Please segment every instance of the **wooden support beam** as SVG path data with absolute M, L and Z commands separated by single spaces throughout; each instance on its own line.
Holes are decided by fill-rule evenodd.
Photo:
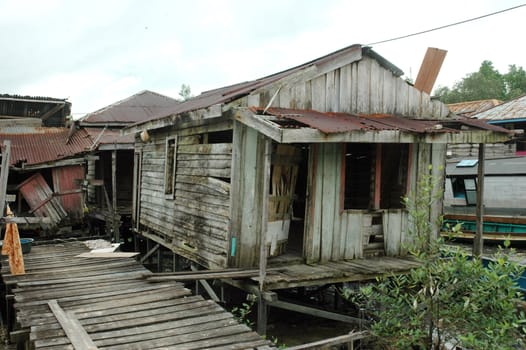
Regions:
M 263 184 L 262 193 L 261 225 L 260 240 L 259 273 L 259 285 L 260 291 L 264 291 L 264 283 L 266 275 L 267 261 L 267 251 L 266 242 L 268 226 L 268 208 L 270 179 L 272 148 L 272 141 L 265 137 L 264 159 L 263 164 L 264 167 L 262 177 Z
M 257 325 L 257 333 L 262 336 L 266 335 L 267 328 L 268 310 L 268 305 L 267 307 L 268 302 L 263 298 L 258 298 L 258 304 Z
M 0 216 L 4 216 L 4 211 L 5 207 L 7 186 L 9 171 L 10 156 L 11 146 L 11 140 L 4 140 L 1 155 L 2 157 L 0 173 Z
M 257 277 L 259 274 L 259 270 L 252 269 L 248 270 L 238 269 L 226 269 L 224 270 L 202 270 L 190 272 L 186 271 L 162 273 L 155 273 L 147 279 L 152 282 L 171 281 L 178 281 L 201 280 L 220 279 L 243 278 Z M 268 269 L 272 272 L 279 271 L 279 268 Z
M 476 231 L 475 238 L 473 244 L 473 255 L 477 257 L 481 256 L 483 252 L 483 235 L 484 227 L 483 229 L 484 217 L 484 179 L 485 173 L 484 169 L 485 165 L 485 144 L 479 144 L 478 159 L 477 183 L 476 214 Z
M 11 343 L 16 344 L 20 344 L 28 340 L 29 340 L 30 330 L 29 328 L 25 328 L 19 330 L 11 331 L 9 334 L 10 339 Z
M 64 108 L 65 104 L 64 102 L 61 102 L 51 109 L 42 115 L 40 118 L 43 121 L 45 121 L 54 114 Z
M 76 350 L 94 350 L 98 349 L 94 343 L 73 312 L 66 312 L 61 308 L 56 300 L 50 300 L 48 304 L 51 310 L 60 324 L 74 348 Z
M 15 223 L 19 225 L 21 225 L 28 224 L 26 225 L 35 224 L 40 224 L 49 225 L 52 223 L 51 218 L 47 217 L 4 217 L 0 218 L 0 223 Z
M 343 345 L 348 345 L 347 349 L 354 349 L 352 342 L 369 337 L 371 335 L 366 331 L 355 332 L 353 331 L 348 334 L 336 337 L 326 339 L 319 341 L 299 345 L 286 348 L 289 350 L 305 350 L 332 349 L 332 347 Z
M 141 258 L 140 262 L 143 263 L 152 255 L 159 249 L 160 246 L 161 245 L 157 244 Z
M 219 298 L 213 289 L 208 282 L 204 279 L 198 279 L 199 282 L 203 287 L 207 293 L 214 302 L 220 302 L 220 300 Z M 196 267 L 193 265 L 192 264 L 191 268 L 193 271 L 197 271 Z
M 270 184 L 272 147 L 272 140 L 265 137 L 265 141 L 262 178 L 262 206 L 261 212 L 260 239 L 259 243 L 260 247 L 259 266 L 259 290 L 262 294 L 265 288 L 264 284 L 267 273 L 267 248 L 266 243 L 267 239 L 268 221 L 269 189 Z M 266 335 L 268 312 L 267 302 L 262 298 L 258 298 L 257 331 L 257 333 L 262 336 Z
M 369 321 L 354 317 L 335 313 L 310 307 L 287 302 L 278 300 L 274 301 L 268 301 L 267 304 L 272 307 L 275 307 L 291 311 L 302 313 L 316 317 L 320 317 L 341 322 L 356 324 L 357 323 L 368 323 Z
M 118 243 L 120 242 L 120 223 L 115 219 L 118 214 L 117 211 L 117 156 L 117 152 L 115 149 L 112 153 L 112 173 L 111 171 L 112 177 L 112 214 L 113 218 L 112 223 L 113 233 L 115 238 L 115 242 Z

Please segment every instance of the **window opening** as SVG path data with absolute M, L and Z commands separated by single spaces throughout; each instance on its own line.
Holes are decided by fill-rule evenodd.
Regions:
M 344 209 L 388 209 L 403 208 L 402 197 L 406 195 L 408 179 L 409 155 L 409 144 L 373 144 L 347 143 L 345 147 L 345 170 Z
M 454 198 L 465 199 L 467 205 L 476 205 L 477 182 L 475 177 L 452 177 L 451 182 L 453 193 Z
M 175 193 L 175 185 L 176 163 L 176 158 L 177 138 L 175 137 L 173 138 L 168 138 L 166 141 L 165 164 L 165 182 L 164 180 L 165 188 L 165 195 L 170 198 L 173 198 Z
M 372 144 L 348 143 L 345 150 L 345 182 L 344 209 L 368 209 L 371 204 L 371 195 L 373 184 L 373 176 L 374 178 L 373 168 L 375 160 L 375 150 Z

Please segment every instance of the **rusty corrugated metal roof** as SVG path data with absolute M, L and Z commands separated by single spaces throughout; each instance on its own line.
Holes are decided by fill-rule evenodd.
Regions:
M 514 157 L 510 157 L 491 159 L 486 159 L 484 163 L 484 175 L 521 175 L 526 174 L 526 158 L 513 156 Z M 468 167 L 457 167 L 459 160 L 448 162 L 446 168 L 446 176 L 471 175 L 476 175 L 478 170 L 478 166 Z M 475 160 L 477 158 L 471 158 Z
M 502 101 L 495 99 L 487 99 L 485 100 L 471 101 L 455 103 L 447 105 L 450 111 L 457 115 L 462 116 L 469 117 L 475 114 L 485 111 L 494 107 L 498 105 L 502 104 Z
M 129 135 L 122 135 L 120 129 L 116 130 L 107 128 L 87 128 L 83 128 L 88 134 L 94 142 L 95 142 L 99 145 L 118 144 L 133 144 L 135 140 L 135 136 L 133 134 Z
M 357 131 L 370 131 L 393 130 L 416 133 L 448 133 L 460 131 L 462 127 L 473 127 L 484 130 L 489 130 L 510 133 L 509 130 L 489 124 L 483 121 L 464 118 L 432 120 L 418 119 L 382 114 L 373 114 L 369 115 L 328 112 L 322 112 L 311 110 L 303 110 L 279 108 L 268 108 L 265 113 L 269 115 L 277 117 L 273 122 L 280 125 L 283 128 L 289 128 L 308 127 L 316 129 L 326 134 Z M 263 114 L 263 109 L 252 107 L 251 110 L 256 114 Z
M 175 99 L 151 91 L 145 90 L 122 100 L 88 114 L 80 119 L 80 125 L 87 126 L 95 124 L 99 125 L 110 124 L 129 124 L 147 120 L 176 106 L 179 102 Z
M 472 117 L 485 120 L 488 122 L 495 122 L 520 119 L 526 120 L 526 95 L 524 95 L 519 97 L 501 104 L 492 108 L 488 110 L 477 114 Z
M 363 47 L 359 44 L 355 44 L 311 61 L 289 69 L 258 79 L 244 82 L 212 90 L 206 91 L 199 95 L 181 103 L 168 110 L 154 116 L 149 120 L 158 120 L 175 115 L 180 115 L 189 112 L 210 107 L 217 104 L 228 103 L 247 95 L 257 89 L 273 83 L 281 79 L 300 71 L 313 66 L 319 66 L 346 55 L 359 51 L 364 56 L 368 56 L 375 59 L 380 65 L 389 70 L 395 75 L 399 76 L 403 75 L 403 71 L 378 54 L 369 47 Z M 139 122 L 133 125 L 139 125 L 143 122 Z
M 11 140 L 11 146 L 10 165 L 15 166 L 41 164 L 71 157 L 82 154 L 89 150 L 92 142 L 87 132 L 81 129 L 70 135 L 70 128 L 46 127 L 13 127 L 13 128 L 0 128 L 0 144 L 5 140 Z

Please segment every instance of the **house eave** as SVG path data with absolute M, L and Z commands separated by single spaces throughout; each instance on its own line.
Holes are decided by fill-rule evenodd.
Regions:
M 178 114 L 172 114 L 158 119 L 137 123 L 123 128 L 121 132 L 123 135 L 136 134 L 146 130 L 160 129 L 183 123 L 187 123 L 200 120 L 221 117 L 223 114 L 223 104 L 215 104 L 209 107 L 193 111 L 185 112 Z
M 357 130 L 335 133 L 325 133 L 317 129 L 308 127 L 292 128 L 283 128 L 272 121 L 272 116 L 255 114 L 249 110 L 241 109 L 234 114 L 234 119 L 245 125 L 254 129 L 275 141 L 279 143 L 321 143 L 344 142 L 371 143 L 424 143 L 447 144 L 480 143 L 503 143 L 511 140 L 512 136 L 507 133 L 503 133 L 486 130 L 460 130 L 453 132 L 432 132 L 421 133 L 398 130 Z

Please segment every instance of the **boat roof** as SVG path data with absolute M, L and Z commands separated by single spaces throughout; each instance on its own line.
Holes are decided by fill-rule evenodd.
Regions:
M 485 159 L 485 175 L 490 175 L 494 176 L 499 175 L 526 175 L 526 157 L 516 156 L 518 157 L 512 157 L 489 159 Z M 465 158 L 461 159 L 457 159 L 452 161 L 448 161 L 446 167 L 446 176 L 476 175 L 478 170 L 478 163 L 477 158 Z

